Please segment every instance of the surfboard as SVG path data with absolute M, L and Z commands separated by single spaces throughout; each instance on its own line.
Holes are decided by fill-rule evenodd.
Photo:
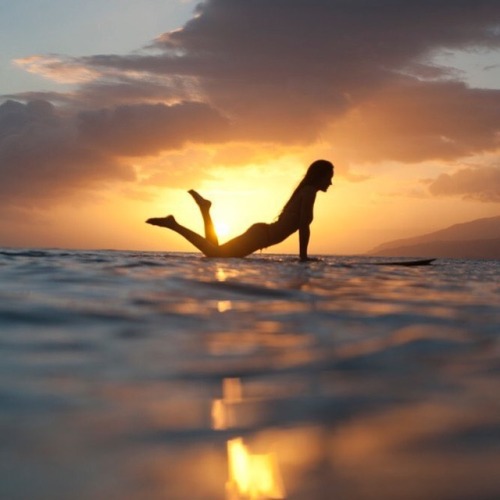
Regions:
M 423 259 L 407 261 L 394 261 L 378 262 L 368 263 L 372 265 L 397 266 L 422 266 L 429 265 L 437 259 L 433 258 L 430 258 L 432 259 Z

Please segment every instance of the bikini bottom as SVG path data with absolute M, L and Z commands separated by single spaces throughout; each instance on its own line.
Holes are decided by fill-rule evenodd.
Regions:
M 270 230 L 270 225 L 265 223 L 254 223 L 246 232 L 251 238 L 255 243 L 256 250 L 264 249 L 272 245 Z

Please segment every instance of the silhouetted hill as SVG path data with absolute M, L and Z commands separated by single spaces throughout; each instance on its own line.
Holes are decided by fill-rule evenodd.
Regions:
M 396 240 L 378 246 L 368 253 L 372 255 L 383 256 L 439 257 L 481 259 L 500 259 L 500 216 L 481 219 L 454 225 L 442 230 L 412 238 Z

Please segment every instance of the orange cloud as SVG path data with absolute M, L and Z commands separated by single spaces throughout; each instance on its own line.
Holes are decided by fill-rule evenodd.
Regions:
M 48 205 L 77 191 L 91 189 L 113 182 L 133 181 L 136 177 L 131 166 L 124 161 L 127 157 L 151 154 L 181 146 L 186 140 L 194 138 L 201 142 L 213 140 L 212 130 L 220 134 L 224 124 L 220 115 L 202 103 L 189 103 L 172 106 L 160 105 L 130 106 L 84 113 L 77 116 L 61 116 L 51 104 L 45 101 L 32 101 L 25 105 L 14 101 L 8 101 L 0 105 L 0 171 L 2 179 L 0 186 L 0 205 L 7 206 L 35 207 Z
M 112 109 L 105 109 L 80 113 L 78 119 L 80 131 L 84 140 L 120 156 L 136 156 L 156 154 L 165 150 L 179 148 L 188 140 L 200 143 L 211 142 L 215 140 L 223 140 L 228 122 L 217 112 L 204 103 L 187 102 L 169 106 L 162 104 L 140 104 L 125 106 L 119 106 Z
M 500 90 L 470 89 L 463 84 L 451 81 L 428 83 L 402 79 L 386 87 L 359 104 L 333 126 L 332 139 L 337 146 L 347 151 L 352 161 L 374 161 L 393 160 L 407 162 L 419 162 L 431 159 L 452 160 L 485 151 L 495 151 L 500 144 L 500 124 L 498 120 L 498 107 L 500 103 Z
M 25 105 L 11 100 L 0 105 L 0 172 L 2 181 L 0 185 L 0 202 L 2 206 L 36 207 L 42 205 L 52 204 L 62 198 L 80 190 L 101 185 L 110 181 L 133 180 L 132 170 L 120 164 L 115 158 L 80 140 L 77 129 L 72 121 L 57 115 L 53 106 L 45 101 L 34 101 Z
M 435 195 L 454 196 L 461 196 L 466 199 L 470 199 L 485 202 L 500 202 L 500 167 L 485 167 L 481 168 L 467 168 L 461 169 L 451 174 L 442 174 L 430 184 L 429 189 L 431 193 Z
M 60 83 L 82 83 L 91 81 L 97 79 L 101 73 L 96 68 L 92 68 L 79 63 L 74 59 L 54 55 L 50 56 L 40 55 L 34 55 L 27 57 L 13 60 L 16 65 L 31 73 L 34 73 Z

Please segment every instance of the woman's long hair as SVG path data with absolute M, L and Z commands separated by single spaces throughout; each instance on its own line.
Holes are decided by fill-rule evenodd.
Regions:
M 333 174 L 334 167 L 332 163 L 326 160 L 319 159 L 313 162 L 309 167 L 304 177 L 300 182 L 295 189 L 287 202 L 284 206 L 280 214 L 281 215 L 287 208 L 298 192 L 305 186 L 318 186 L 321 180 L 327 175 Z

